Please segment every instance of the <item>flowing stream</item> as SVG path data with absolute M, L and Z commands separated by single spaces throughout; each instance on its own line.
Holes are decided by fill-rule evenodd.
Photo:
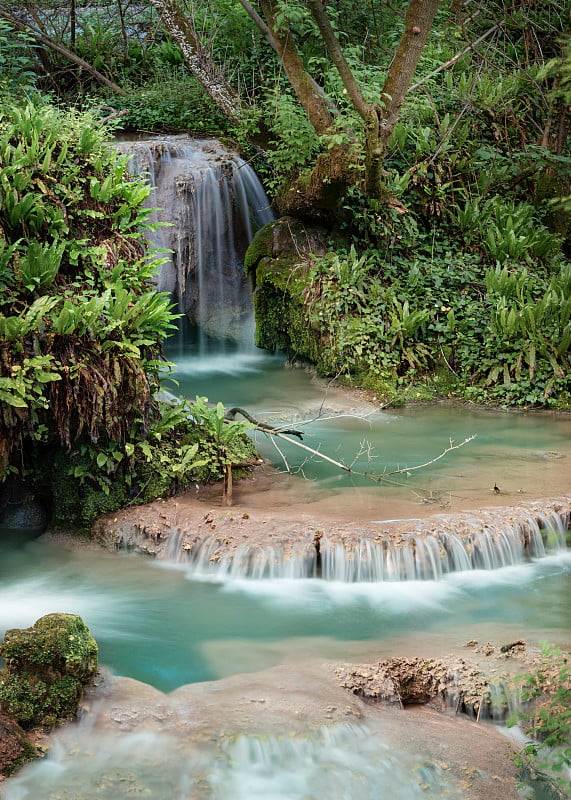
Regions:
M 46 539 L 0 551 L 0 637 L 9 628 L 30 626 L 39 616 L 57 611 L 81 614 L 99 643 L 101 663 L 115 674 L 138 680 L 177 698 L 185 685 L 228 679 L 269 687 L 273 682 L 271 670 L 285 665 L 296 673 L 315 660 L 361 661 L 397 655 L 437 655 L 459 651 L 467 640 L 570 642 L 571 554 L 564 544 L 567 519 L 550 517 L 526 535 L 526 548 L 515 545 L 514 526 L 478 543 L 482 558 L 463 556 L 450 543 L 446 570 L 441 565 L 442 542 L 426 547 L 422 569 L 406 560 L 387 563 L 386 552 L 364 542 L 353 553 L 323 547 L 321 562 L 302 560 L 274 570 L 275 553 L 254 568 L 251 553 L 211 570 L 207 553 L 156 561 L 131 554 L 64 548 Z M 476 433 L 476 439 L 416 476 L 401 475 L 404 486 L 376 485 L 299 454 L 293 446 L 284 445 L 284 457 L 302 476 L 284 478 L 298 502 L 323 503 L 334 513 L 338 504 L 374 525 L 387 518 L 387 501 L 398 516 L 403 507 L 414 528 L 415 509 L 430 501 L 470 504 L 485 497 L 492 503 L 494 483 L 516 504 L 521 497 L 568 493 L 562 462 L 569 460 L 569 418 L 433 408 L 348 415 L 340 398 L 302 369 L 286 369 L 283 357 L 254 350 L 245 336 L 227 335 L 221 341 L 185 322 L 167 345 L 167 355 L 176 363 L 177 392 L 192 398 L 197 394 L 246 408 L 273 424 L 314 418 L 304 440 L 338 458 L 347 458 L 369 470 L 372 455 L 390 470 L 429 461 L 452 440 L 459 442 Z M 320 797 L 361 800 L 467 797 L 461 783 L 415 739 L 397 744 L 382 726 L 353 722 L 279 731 L 257 729 L 217 741 L 195 737 L 181 745 L 181 729 L 192 728 L 196 705 L 185 703 L 185 724 L 159 724 L 131 732 L 126 716 L 118 718 L 122 736 L 96 728 L 89 714 L 79 723 L 61 731 L 47 759 L 29 766 L 0 786 L 3 800 L 113 800 L 139 795 L 157 800 L 212 798 L 219 800 L 312 800 Z M 185 153 L 178 143 L 162 150 L 163 174 Z M 235 195 L 260 199 L 258 188 L 235 189 L 235 167 L 230 169 Z M 157 172 L 141 144 L 136 151 L 157 184 Z M 283 460 L 263 436 L 258 446 L 279 465 Z M 178 259 L 166 277 L 178 274 L 178 286 L 189 275 Z

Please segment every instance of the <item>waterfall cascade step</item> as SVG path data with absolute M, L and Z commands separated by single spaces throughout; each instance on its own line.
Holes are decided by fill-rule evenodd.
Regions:
M 256 230 L 274 218 L 268 199 L 254 169 L 237 154 L 215 140 L 198 140 L 183 136 L 172 136 L 115 143 L 120 152 L 131 154 L 130 168 L 133 174 L 147 176 L 152 188 L 149 204 L 154 210 L 153 221 L 161 225 L 151 236 L 155 245 L 171 254 L 157 278 L 157 288 L 177 296 L 180 310 L 207 334 L 239 339 L 243 322 L 252 313 L 251 290 L 240 261 Z
M 208 536 L 192 541 L 188 533 L 181 530 L 172 530 L 165 554 L 166 560 L 187 564 L 191 575 L 231 580 L 238 579 L 266 580 L 316 578 L 347 583 L 365 582 L 438 580 L 451 573 L 473 570 L 494 570 L 518 565 L 565 549 L 570 514 L 568 508 L 534 510 L 509 508 L 510 513 L 493 512 L 429 520 L 425 523 L 413 521 L 412 530 L 395 534 L 370 532 L 366 535 L 353 533 L 343 536 L 321 533 L 284 548 L 243 543 L 222 550 L 217 537 Z

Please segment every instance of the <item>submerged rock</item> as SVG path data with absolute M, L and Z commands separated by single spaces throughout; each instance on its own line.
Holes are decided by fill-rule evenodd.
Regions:
M 98 659 L 98 649 L 95 641 L 80 617 L 72 614 L 57 613 L 43 616 L 30 628 L 8 630 L 0 647 L 0 653 L 7 668 L 0 673 L 0 708 L 25 728 L 40 725 L 51 727 L 61 721 L 75 717 L 84 686 L 89 684 L 97 671 Z

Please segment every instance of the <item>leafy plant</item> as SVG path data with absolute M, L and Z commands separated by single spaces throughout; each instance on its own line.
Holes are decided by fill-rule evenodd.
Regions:
M 5 19 L 0 19 L 0 95 L 18 92 L 32 87 L 35 81 L 35 64 L 33 56 L 34 43 L 32 37 L 22 32 L 15 30 Z
M 547 644 L 543 644 L 539 665 L 531 671 L 518 677 L 525 708 L 508 721 L 508 727 L 519 723 L 523 728 L 524 732 L 534 740 L 524 746 L 524 755 L 536 768 L 549 774 L 558 776 L 557 781 L 562 789 L 571 789 L 571 781 L 562 774 L 571 767 L 571 669 L 568 656 L 559 649 Z M 518 756 L 517 763 L 522 764 L 524 760 Z

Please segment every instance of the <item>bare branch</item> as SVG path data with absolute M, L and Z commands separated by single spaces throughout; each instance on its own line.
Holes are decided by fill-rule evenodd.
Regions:
M 428 461 L 421 464 L 410 467 L 405 467 L 390 471 L 385 471 L 380 474 L 356 470 L 349 466 L 301 442 L 296 441 L 283 434 L 275 430 L 269 430 L 267 427 L 258 429 L 268 435 L 282 439 L 305 451 L 310 453 L 315 457 L 331 464 L 341 470 L 351 474 L 366 477 L 376 482 L 381 482 L 386 477 L 401 474 L 406 474 L 426 467 L 438 461 L 452 451 L 459 449 L 473 440 L 476 436 L 476 433 L 457 444 L 454 444 L 452 439 L 450 439 L 450 445 L 446 448 L 438 455 Z
M 432 72 L 425 76 L 418 82 L 410 87 L 408 91 L 410 92 L 420 87 L 422 84 L 442 71 L 449 68 L 455 64 L 461 57 L 474 48 L 494 32 L 500 28 L 502 23 L 500 23 L 493 26 L 489 29 L 477 39 L 466 47 L 459 53 L 451 59 L 443 64 Z
M 442 458 L 450 452 L 458 449 L 477 438 L 475 433 L 469 437 L 466 438 L 461 442 L 457 444 L 453 444 L 453 440 L 450 438 L 450 445 L 446 448 L 437 456 L 422 464 L 411 467 L 407 467 L 393 471 L 384 473 L 382 474 L 391 475 L 407 473 L 430 466 L 431 465 Z

